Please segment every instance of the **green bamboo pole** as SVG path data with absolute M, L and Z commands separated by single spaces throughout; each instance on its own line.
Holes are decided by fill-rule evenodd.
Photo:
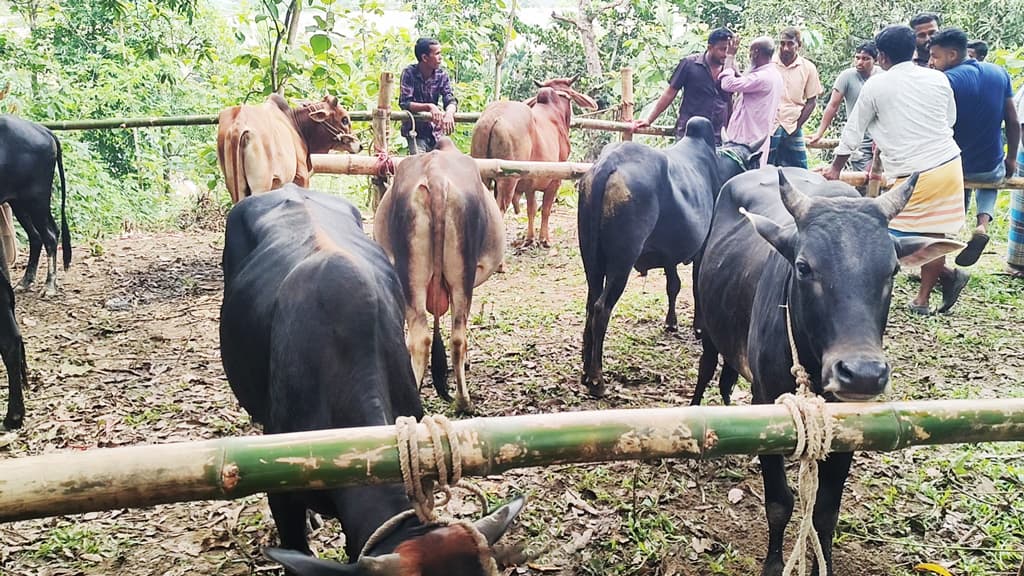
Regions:
M 208 115 L 174 116 L 170 117 L 119 118 L 65 121 L 49 121 L 39 123 L 52 130 L 84 130 L 174 126 L 211 125 L 218 123 L 218 114 Z
M 397 482 L 401 478 L 393 426 L 230 438 L 197 442 L 59 453 L 0 461 L 0 522 L 191 500 L 237 498 L 255 493 Z M 589 463 L 666 457 L 706 459 L 731 454 L 785 454 L 793 451 L 796 442 L 793 422 L 784 406 L 740 406 L 598 411 L 464 420 L 453 422 L 465 476 L 489 475 L 515 468 L 572 463 Z M 1024 399 L 1005 400 L 960 400 L 896 403 L 830 404 L 836 423 L 833 449 L 890 451 L 913 445 L 1024 440 Z M 429 440 L 419 443 L 426 476 L 436 476 Z M 420 424 L 421 438 L 430 438 Z

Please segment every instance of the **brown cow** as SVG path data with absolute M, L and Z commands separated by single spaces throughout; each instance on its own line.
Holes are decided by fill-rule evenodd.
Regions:
M 502 264 L 504 249 L 504 222 L 496 203 L 482 183 L 475 161 L 457 150 L 448 138 L 440 138 L 436 151 L 407 158 L 397 168 L 392 188 L 384 197 L 374 216 L 374 235 L 396 267 L 406 298 L 407 341 L 416 382 L 422 384 L 429 352 L 433 385 L 445 399 L 449 400 L 446 383 L 447 372 L 446 355 L 439 328 L 440 317 L 452 306 L 452 363 L 456 376 L 456 410 L 467 412 L 473 410 L 465 381 L 467 342 L 467 321 L 471 305 L 473 288 L 486 280 Z M 434 317 L 433 337 L 427 325 L 428 313 Z
M 303 187 L 309 186 L 312 169 L 311 154 L 324 154 L 333 149 L 358 153 L 362 148 L 351 132 L 349 115 L 334 96 L 325 96 L 322 101 L 304 104 L 298 108 L 290 108 L 281 95 L 273 94 L 263 104 L 235 106 L 222 111 L 219 117 L 218 140 L 218 159 L 229 192 L 234 203 L 250 195 L 266 192 L 292 182 Z
M 477 158 L 493 158 L 524 161 L 565 162 L 570 154 L 569 128 L 572 112 L 571 101 L 584 108 L 597 110 L 598 104 L 588 96 L 574 90 L 571 85 L 577 80 L 578 76 L 571 78 L 555 78 L 542 83 L 535 82 L 539 89 L 537 95 L 526 102 L 504 101 L 487 105 L 472 134 L 471 155 Z M 518 213 L 518 197 L 525 193 L 527 197 L 528 228 L 525 241 L 526 246 L 534 243 L 534 226 L 536 211 L 535 191 L 543 191 L 540 240 L 542 245 L 550 246 L 549 217 L 561 180 L 548 178 L 497 178 L 496 195 L 501 211 L 505 213 L 510 203 L 515 202 Z

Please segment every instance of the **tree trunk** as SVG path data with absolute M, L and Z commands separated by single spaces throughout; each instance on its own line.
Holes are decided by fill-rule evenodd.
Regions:
M 494 92 L 492 100 L 496 101 L 501 99 L 501 88 L 503 63 L 507 55 L 508 45 L 511 39 L 517 7 L 517 0 L 512 0 L 512 4 L 510 8 L 508 23 L 500 50 L 496 55 L 495 64 L 495 71 Z

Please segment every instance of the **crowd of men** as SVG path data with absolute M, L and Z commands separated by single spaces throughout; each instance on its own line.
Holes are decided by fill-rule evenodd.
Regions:
M 741 39 L 726 27 L 712 30 L 705 51 L 682 58 L 673 71 L 667 87 L 645 118 L 634 122 L 636 129 L 651 125 L 683 93 L 675 126 L 676 137 L 682 137 L 688 119 L 699 115 L 711 120 L 718 144 L 724 139 L 749 144 L 764 140 L 762 165 L 808 167 L 806 145 L 821 140 L 844 104 L 847 118 L 832 164 L 820 170 L 827 179 L 838 179 L 841 170 L 870 171 L 876 150 L 887 178 L 897 184 L 915 172 L 921 175 L 910 203 L 889 225 L 892 235 L 950 237 L 959 235 L 974 196 L 976 223 L 966 247 L 955 258 L 956 267 L 948 266 L 944 257 L 922 266 L 919 293 L 906 305 L 910 311 L 924 315 L 947 312 L 954 306 L 971 277 L 963 268 L 976 264 L 987 244 L 997 196 L 997 188 L 964 189 L 964 181 L 995 184 L 1015 174 L 1024 176 L 1020 118 L 1024 118 L 1024 88 L 1014 96 L 1007 71 L 985 60 L 989 49 L 984 41 L 970 41 L 962 29 L 941 27 L 940 15 L 924 12 L 911 18 L 908 25 L 891 25 L 855 48 L 853 66 L 836 76 L 818 128 L 805 140 L 804 128 L 824 90 L 815 64 L 801 54 L 803 43 L 800 29 L 784 27 L 776 38 L 761 36 L 749 43 L 749 64 L 744 71 L 735 61 Z M 431 150 L 438 135 L 451 132 L 457 101 L 441 65 L 440 47 L 435 39 L 421 39 L 416 45 L 417 62 L 402 72 L 400 105 L 404 110 L 432 112 L 433 121 L 402 126 L 412 152 Z M 1014 190 L 1011 198 L 1007 273 L 1024 278 L 1024 191 Z M 942 292 L 941 305 L 932 308 L 930 295 L 937 286 Z

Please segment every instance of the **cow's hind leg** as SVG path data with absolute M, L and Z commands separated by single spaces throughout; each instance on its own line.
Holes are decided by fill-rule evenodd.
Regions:
M 455 407 L 458 412 L 472 413 L 474 409 L 466 381 L 466 371 L 468 344 L 468 336 L 467 319 L 471 304 L 471 297 L 464 294 L 459 290 L 452 290 L 451 297 L 452 327 L 451 347 L 452 351 L 452 363 L 455 374 L 456 388 Z
M 664 266 L 664 272 L 666 276 L 666 289 L 668 301 L 668 309 L 665 322 L 665 327 L 667 331 L 674 333 L 678 331 L 678 324 L 676 312 L 676 300 L 681 288 L 681 282 L 675 265 Z
M 738 372 L 725 363 L 722 367 L 719 377 L 719 388 L 724 405 L 730 405 L 731 401 L 731 395 L 739 376 Z
M 39 214 L 35 220 L 45 222 L 42 232 L 42 240 L 45 247 L 48 260 L 47 274 L 44 294 L 47 296 L 55 296 L 57 292 L 57 283 L 56 279 L 57 267 L 57 242 L 58 238 L 57 225 L 48 206 L 44 213 Z
M 406 316 L 408 325 L 407 344 L 417 385 L 421 387 L 427 368 L 431 350 L 432 338 L 430 329 L 428 325 L 428 318 L 426 310 L 411 306 L 407 307 Z
M 277 494 L 268 494 L 268 501 L 279 535 L 281 547 L 298 551 L 313 556 L 308 544 L 306 530 L 307 524 L 305 503 L 300 495 L 288 493 L 281 493 Z
M 28 290 L 35 279 L 42 247 L 42 238 L 37 228 L 32 216 L 33 212 L 20 202 L 15 203 L 12 201 L 11 206 L 17 219 L 22 226 L 28 239 L 30 249 L 27 263 L 25 273 L 21 281 L 16 288 L 20 291 L 24 291 Z
M 591 395 L 597 397 L 603 397 L 606 393 L 606 387 L 603 377 L 603 345 L 612 310 L 624 291 L 628 278 L 628 270 L 624 273 L 607 276 L 603 290 L 591 308 L 591 312 L 588 317 L 587 335 L 591 338 L 590 357 L 585 359 L 584 372 L 582 380 Z
M 537 208 L 537 202 L 535 190 L 528 190 L 525 192 L 527 199 L 527 215 L 528 225 L 526 237 L 524 242 L 524 246 L 529 246 L 533 245 L 535 238 L 534 230 Z
M 540 242 L 543 247 L 550 247 L 551 243 L 549 225 L 550 214 L 558 192 L 560 181 L 556 180 L 546 188 L 543 192 L 541 211 L 541 219 Z
M 813 514 L 813 523 L 821 544 L 826 564 L 824 571 L 819 566 L 814 574 L 833 575 L 832 549 L 832 541 L 839 514 L 843 489 L 853 460 L 853 452 L 849 453 L 832 453 L 828 455 L 827 459 L 819 464 L 819 486 Z
M 763 454 L 759 456 L 761 465 L 764 487 L 766 515 L 769 527 L 768 549 L 761 576 L 781 576 L 784 567 L 783 556 L 783 542 L 786 527 L 792 515 L 794 500 L 793 494 L 788 486 L 785 474 L 784 459 L 782 455 L 767 455 Z

